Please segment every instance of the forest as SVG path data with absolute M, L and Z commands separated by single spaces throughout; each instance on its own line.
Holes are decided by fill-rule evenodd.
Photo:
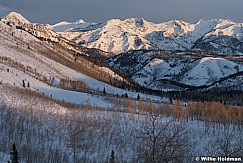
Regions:
M 60 101 L 51 99 L 47 96 L 22 89 L 13 88 L 9 86 L 1 86 L 0 129 L 1 134 L 0 157 L 4 158 L 4 161 L 10 161 L 10 154 L 13 144 L 15 144 L 19 154 L 19 160 L 22 162 L 36 163 L 53 162 L 154 162 L 193 162 L 197 156 L 208 156 L 243 157 L 243 137 L 242 139 L 243 129 L 242 124 L 243 108 L 238 106 L 226 105 L 216 102 L 194 102 L 184 103 L 180 101 L 174 101 L 174 105 L 167 103 L 161 103 L 150 101 L 136 100 L 128 98 L 121 98 L 113 99 L 114 107 L 110 108 L 100 108 L 89 105 L 74 105 Z

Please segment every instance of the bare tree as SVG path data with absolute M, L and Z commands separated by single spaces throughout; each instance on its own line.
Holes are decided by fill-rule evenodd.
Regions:
M 222 133 L 216 136 L 213 141 L 208 144 L 206 148 L 207 152 L 212 156 L 216 156 L 233 157 L 243 157 L 243 137 L 241 136 L 242 134 L 236 132 L 241 132 L 236 130 L 236 129 L 229 125 L 225 125 L 221 132 L 223 132 Z
M 138 151 L 137 149 L 139 159 L 141 159 L 145 162 L 150 162 L 154 163 L 161 162 L 168 162 L 172 161 L 179 162 L 185 161 L 186 156 L 189 154 L 189 140 L 187 136 L 187 131 L 183 123 L 176 123 L 172 121 L 165 121 L 162 116 L 155 112 L 152 112 L 147 115 L 145 124 L 141 128 L 141 129 L 136 132 L 135 136 L 139 141 Z
M 82 138 L 81 140 L 82 128 L 80 126 L 72 125 L 74 126 L 70 126 L 69 137 L 69 142 L 68 146 L 72 149 L 73 157 L 73 162 L 76 163 L 78 162 L 78 158 L 77 154 L 78 154 L 81 147 Z

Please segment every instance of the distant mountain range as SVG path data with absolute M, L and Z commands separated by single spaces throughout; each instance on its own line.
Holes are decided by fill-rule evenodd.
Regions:
M 1 20 L 11 26 L 22 29 L 41 40 L 48 42 L 48 41 L 60 44 L 64 47 L 86 57 L 91 57 L 91 60 L 106 62 L 108 67 L 115 71 L 127 79 L 131 80 L 143 87 L 155 90 L 206 90 L 211 89 L 238 90 L 243 90 L 242 86 L 243 82 L 243 63 L 241 58 L 243 54 L 243 23 L 236 23 L 229 20 L 217 19 L 206 21 L 201 20 L 194 24 L 187 23 L 179 20 L 175 20 L 163 23 L 157 24 L 142 19 L 132 18 L 124 20 L 114 19 L 108 21 L 104 23 L 87 23 L 81 19 L 73 23 L 64 21 L 53 25 L 47 25 L 32 23 L 19 14 L 13 12 Z
M 131 18 L 125 20 L 113 19 L 101 24 L 83 23 L 77 26 L 77 23 L 72 24 L 68 24 L 69 30 L 58 31 L 62 36 L 77 43 L 90 48 L 95 48 L 115 54 L 132 50 L 139 50 L 144 49 L 176 51 L 208 51 L 214 53 L 226 55 L 243 55 L 243 23 L 236 23 L 230 20 L 216 19 L 205 21 L 200 19 L 196 24 L 192 24 L 179 20 L 175 20 L 158 24 L 147 21 L 143 19 Z M 49 29 L 57 29 L 63 27 L 63 23 L 54 25 Z
M 205 21 L 200 19 L 197 23 L 192 24 L 179 20 L 174 20 L 167 22 L 156 24 L 143 19 L 134 18 L 130 18 L 125 20 L 112 19 L 104 23 L 90 23 L 86 22 L 81 19 L 75 22 L 69 22 L 63 21 L 53 25 L 45 25 L 46 28 L 52 30 L 68 40 L 75 42 L 89 48 L 95 48 L 107 52 L 113 53 L 113 55 L 132 50 L 156 50 L 179 51 L 204 51 L 224 55 L 243 55 L 243 23 L 236 23 L 230 20 L 216 19 Z M 12 12 L 2 20 L 23 26 L 25 24 L 32 24 L 18 13 Z

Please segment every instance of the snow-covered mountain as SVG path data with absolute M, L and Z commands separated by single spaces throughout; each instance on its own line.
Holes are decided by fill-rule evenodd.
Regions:
M 117 19 L 112 19 L 104 23 L 94 23 L 86 22 L 81 19 L 75 22 L 69 22 L 65 21 L 52 25 L 47 25 L 32 23 L 16 12 L 12 12 L 2 20 L 13 26 L 24 29 L 36 36 L 48 39 L 52 41 L 58 42 L 64 38 L 70 41 L 73 41 L 88 48 L 94 48 L 115 54 L 132 50 L 140 50 L 144 49 L 151 50 L 184 51 L 200 51 L 209 52 L 217 54 L 230 55 L 243 55 L 243 23 L 236 23 L 230 20 L 216 19 L 205 21 L 200 19 L 197 23 L 192 24 L 179 20 L 174 20 L 158 24 L 141 19 L 135 18 L 131 18 L 123 20 Z
M 151 89 L 158 90 L 177 90 L 200 89 L 224 88 L 224 90 L 242 90 L 243 78 L 243 65 L 242 61 L 238 60 L 229 60 L 224 58 L 216 57 L 199 56 L 185 53 L 165 54 L 161 52 L 155 51 L 146 51 L 132 51 L 120 54 L 110 59 L 110 65 L 114 68 L 125 74 L 141 85 Z
M 106 22 L 97 27 L 96 29 L 78 32 L 64 32 L 60 34 L 65 37 L 89 48 L 96 48 L 107 52 L 118 53 L 125 52 L 130 50 L 149 49 L 153 49 L 168 50 L 172 51 L 176 50 L 185 51 L 192 50 L 209 51 L 221 54 L 234 55 L 243 55 L 243 24 L 230 21 L 232 20 L 215 19 L 207 21 L 201 20 L 194 24 L 192 24 L 179 20 L 175 20 L 158 24 L 147 21 L 143 19 L 134 18 L 130 18 L 125 20 L 113 19 Z
M 99 24 L 90 22 L 86 22 L 82 19 L 77 20 L 76 22 L 72 22 L 62 21 L 56 24 L 52 25 L 46 25 L 46 27 L 56 32 L 72 32 L 85 31 L 92 30 L 97 28 Z
M 74 103 L 83 104 L 89 103 L 89 104 L 102 107 L 108 107 L 112 106 L 112 103 L 102 99 L 102 92 L 105 87 L 108 96 L 114 96 L 126 94 L 130 97 L 137 98 L 138 93 L 125 90 L 112 86 L 112 82 L 116 84 L 123 83 L 129 83 L 124 79 L 115 73 L 107 67 L 103 66 L 99 66 L 80 56 L 80 54 L 73 50 L 67 47 L 61 42 L 55 42 L 43 39 L 46 35 L 42 35 L 43 37 L 39 38 L 31 32 L 25 28 L 18 28 L 21 26 L 13 26 L 4 21 L 0 21 L 0 85 L 9 85 L 46 94 L 52 98 Z M 141 98 L 151 98 L 144 94 L 140 94 Z M 160 97 L 151 96 L 152 99 L 160 99 Z M 26 24 L 21 24 L 25 27 Z M 86 53 L 85 51 L 81 53 Z
M 8 22 L 14 24 L 30 24 L 30 22 L 20 14 L 15 12 L 12 12 L 10 13 L 5 17 L 3 19 L 4 22 Z
M 114 19 L 102 24 L 93 24 L 97 28 L 91 29 L 87 26 L 88 31 L 77 30 L 88 24 L 81 20 L 74 23 L 62 22 L 49 27 L 44 25 L 31 23 L 18 13 L 11 13 L 1 21 L 2 31 L 2 49 L 9 52 L 13 51 L 9 56 L 16 53 L 12 49 L 19 49 L 20 45 L 26 48 L 27 53 L 32 50 L 41 54 L 63 54 L 62 59 L 73 62 L 76 58 L 77 54 L 96 59 L 103 55 L 111 55 L 111 53 L 105 53 L 100 50 L 102 50 L 114 53 L 114 56 L 108 61 L 112 69 L 114 69 L 137 83 L 150 89 L 161 90 L 179 90 L 197 88 L 213 88 L 217 86 L 221 88 L 229 88 L 234 85 L 239 86 L 233 88 L 242 90 L 242 62 L 238 59 L 233 59 L 221 58 L 222 56 L 207 55 L 207 53 L 197 51 L 193 52 L 190 50 L 211 51 L 222 54 L 241 54 L 242 28 L 242 24 L 238 24 L 228 20 L 217 19 L 208 21 L 199 20 L 196 24 L 191 24 L 178 20 L 157 24 L 142 19 L 132 18 L 122 21 L 118 19 Z M 48 76 L 44 75 L 41 77 L 49 79 L 54 77 L 57 82 L 64 78 L 75 80 L 80 77 L 74 77 L 62 71 L 67 68 L 54 67 L 47 63 L 40 70 L 53 71 L 54 74 Z M 104 81 L 109 81 L 109 75 L 116 74 L 108 68 L 99 67 L 95 70 L 83 68 L 83 71 L 90 75 L 101 74 Z M 35 60 L 30 59 L 34 64 L 28 64 L 31 62 L 21 63 L 22 64 L 28 66 L 34 70 L 38 69 L 34 65 L 38 65 Z M 12 60 L 21 60 L 27 56 L 16 55 Z M 13 48 L 6 49 L 7 40 L 13 44 Z M 56 33 L 50 29 L 58 28 L 64 31 Z M 78 43 L 90 48 L 97 48 L 98 50 L 84 48 Z M 154 50 L 138 50 L 132 51 L 132 49 L 156 49 Z M 77 44 L 72 44 L 67 39 L 75 41 Z M 61 48 L 70 50 L 76 55 L 70 54 L 70 51 L 66 51 Z M 53 63 L 55 65 L 64 64 L 63 60 L 57 64 Z M 119 81 L 124 79 L 118 75 Z M 86 85 L 92 83 L 85 80 Z M 94 89 L 102 90 L 102 88 L 95 87 Z M 116 54 L 123 51 L 127 51 L 118 55 Z M 175 51 L 186 51 L 181 53 Z M 74 70 L 67 70 L 68 73 Z M 37 74 L 44 74 L 37 71 Z M 63 65 L 65 66 L 69 65 L 73 63 Z
M 32 23 L 25 18 L 20 14 L 15 12 L 11 12 L 11 13 L 7 15 L 7 16 L 2 19 L 3 22 L 11 26 L 12 27 L 22 29 L 41 39 L 45 40 L 49 40 L 54 42 L 58 42 L 60 41 L 59 37 L 60 38 L 59 34 L 56 33 L 49 29 L 45 27 L 45 25 L 40 24 L 36 23 Z

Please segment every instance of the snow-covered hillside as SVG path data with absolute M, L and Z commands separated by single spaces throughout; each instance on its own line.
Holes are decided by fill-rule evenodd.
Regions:
M 15 12 L 11 12 L 11 13 L 7 15 L 7 16 L 2 19 L 2 21 L 12 27 L 13 27 L 17 28 L 22 29 L 39 38 L 46 40 L 50 40 L 54 42 L 58 42 L 62 40 L 59 39 L 60 35 L 56 33 L 49 29 L 45 27 L 45 25 L 40 24 L 36 23 L 32 23 L 25 18 L 20 14 Z
M 180 50 L 184 51 L 189 50 L 211 51 L 215 53 L 233 55 L 231 54 L 239 55 L 243 54 L 243 23 L 236 23 L 229 20 L 217 19 L 209 20 L 207 21 L 201 20 L 194 24 L 192 24 L 179 20 L 175 20 L 158 24 L 153 23 L 145 20 L 136 18 L 130 18 L 125 20 L 113 19 L 102 24 L 96 29 L 78 32 L 65 32 L 59 33 L 63 36 L 78 43 L 90 48 L 96 48 L 108 52 L 118 53 L 130 50 L 149 49 L 176 50 Z
M 182 110 L 180 118 L 174 119 L 172 115 L 174 111 L 170 112 L 170 117 L 165 117 L 166 112 L 153 113 L 151 110 L 158 110 L 167 108 L 170 110 L 168 104 L 158 104 L 157 106 L 146 103 L 141 104 L 140 108 L 152 107 L 149 114 L 145 112 L 142 114 L 135 114 L 133 107 L 129 113 L 103 110 L 99 110 L 85 106 L 79 109 L 66 108 L 44 99 L 38 96 L 34 96 L 17 91 L 12 88 L 0 86 L 0 118 L 1 122 L 0 133 L 0 163 L 7 163 L 10 159 L 10 150 L 13 143 L 15 143 L 20 157 L 21 163 L 30 162 L 63 162 L 67 163 L 72 162 L 95 162 L 108 162 L 112 149 L 115 153 L 115 160 L 118 162 L 143 162 L 144 154 L 148 151 L 148 145 L 152 147 L 152 143 L 156 145 L 161 153 L 176 151 L 176 158 L 180 158 L 180 162 L 195 162 L 196 156 L 210 155 L 223 157 L 227 154 L 223 149 L 225 147 L 235 154 L 231 157 L 242 157 L 243 130 L 242 125 L 238 124 L 221 122 L 217 123 L 213 122 L 216 118 L 223 119 L 224 117 L 229 117 L 236 120 L 240 117 L 239 112 L 231 112 L 230 110 L 238 110 L 242 111 L 242 108 L 230 108 L 227 106 L 200 103 L 200 105 L 191 103 L 185 108 L 177 104 L 177 110 Z M 162 141 L 151 141 L 154 130 L 158 133 L 156 139 Z M 204 121 L 194 116 L 194 114 L 203 116 Z M 205 110 L 203 113 L 199 112 L 196 114 L 197 109 L 194 107 L 197 106 L 199 111 Z M 232 114 L 226 116 L 225 111 Z M 161 146 L 165 144 L 167 148 L 161 148 Z M 215 106 L 220 106 L 223 108 L 215 108 Z M 214 116 L 214 120 L 209 118 Z M 242 123 L 242 118 L 238 121 Z M 236 115 L 232 118 L 230 115 Z M 223 148 L 222 143 L 226 145 Z M 173 160 L 174 156 L 169 158 Z M 183 113 L 190 113 L 184 115 Z M 177 162 L 177 160 L 171 162 Z
M 214 82 L 215 81 L 220 80 L 218 79 L 231 75 L 229 74 L 234 74 L 240 71 L 243 71 L 243 64 L 237 64 L 231 61 L 230 61 L 220 58 L 205 57 L 197 61 L 197 65 L 188 71 L 184 74 L 184 78 L 181 80 L 183 84 L 184 83 L 190 85 L 200 86 L 201 85 L 207 85 Z
M 89 103 L 96 106 L 107 107 L 111 106 L 113 102 L 109 102 L 103 99 L 101 95 L 104 88 L 105 88 L 107 93 L 114 96 L 119 95 L 126 94 L 130 97 L 137 98 L 138 93 L 132 92 L 117 88 L 93 78 L 83 74 L 81 69 L 74 69 L 70 67 L 70 64 L 74 65 L 80 62 L 87 62 L 87 64 L 92 64 L 84 60 L 76 61 L 74 57 L 69 50 L 63 47 L 56 46 L 51 42 L 44 41 L 21 29 L 17 29 L 6 24 L 0 21 L 0 50 L 1 48 L 0 57 L 0 80 L 1 84 L 9 84 L 13 86 L 30 89 L 43 93 L 57 99 L 80 104 L 84 104 Z M 95 71 L 101 73 L 101 75 L 106 77 L 115 78 L 122 81 L 124 79 L 110 70 L 108 67 L 98 67 L 95 69 L 95 64 L 91 65 Z M 82 85 L 83 92 L 78 91 L 61 89 L 60 87 L 63 87 L 67 81 L 77 82 Z M 141 98 L 144 99 L 161 100 L 160 98 L 141 94 Z M 98 92 L 97 96 L 94 94 Z
M 122 72 L 129 76 L 134 80 L 140 84 L 151 89 L 160 90 L 181 90 L 195 88 L 209 88 L 212 86 L 218 85 L 220 89 L 220 87 L 226 87 L 226 85 L 222 84 L 221 83 L 230 78 L 240 78 L 240 80 L 233 80 L 233 82 L 227 84 L 228 89 L 229 88 L 234 85 L 242 85 L 243 73 L 243 63 L 239 61 L 231 61 L 223 58 L 217 57 L 200 57 L 187 54 L 180 53 L 174 54 L 162 54 L 156 51 L 130 51 L 130 52 L 119 55 L 110 59 L 110 64 L 113 68 L 118 69 Z M 242 90 L 242 87 L 238 87 L 234 89 Z

